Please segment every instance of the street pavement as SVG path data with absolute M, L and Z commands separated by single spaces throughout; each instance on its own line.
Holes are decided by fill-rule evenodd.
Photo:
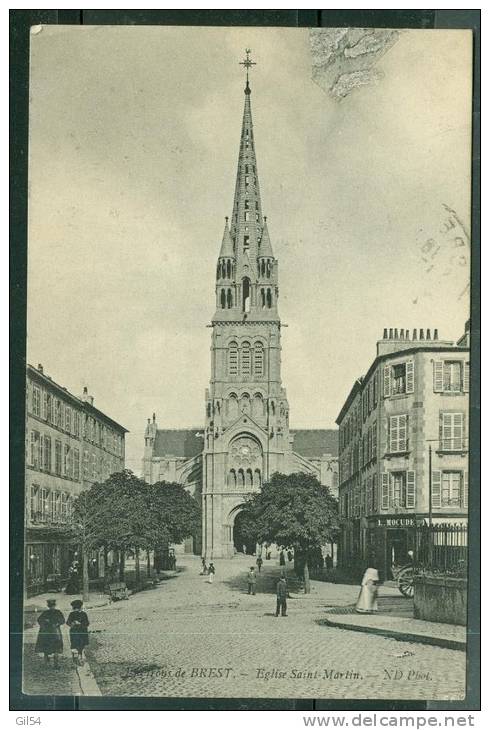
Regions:
M 258 576 L 256 596 L 247 595 L 246 574 L 255 559 L 240 555 L 232 559 L 215 561 L 216 575 L 213 585 L 199 575 L 200 559 L 193 556 L 179 557 L 178 572 L 154 589 L 136 594 L 128 600 L 89 611 L 91 634 L 88 656 L 91 670 L 103 696 L 258 697 L 357 699 L 463 699 L 465 690 L 465 652 L 408 642 L 326 626 L 324 622 L 331 608 L 352 606 L 357 597 L 359 587 L 312 581 L 312 593 L 307 595 L 294 591 L 295 583 L 292 579 L 287 617 L 275 617 L 275 587 L 280 571 L 276 561 L 265 561 L 262 574 Z M 394 598 L 399 594 L 395 588 L 382 587 L 381 596 Z M 30 673 L 29 692 L 37 691 Z

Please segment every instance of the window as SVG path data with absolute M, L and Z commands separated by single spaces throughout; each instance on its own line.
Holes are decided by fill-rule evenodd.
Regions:
M 79 481 L 80 477 L 80 453 L 78 449 L 74 449 L 74 463 L 73 476 L 76 481 Z
M 251 376 L 251 350 L 249 342 L 243 342 L 241 350 L 241 373 L 242 377 L 247 377 Z
M 262 342 L 256 342 L 254 346 L 254 373 L 256 377 L 262 377 L 264 374 L 264 348 Z
M 434 392 L 456 393 L 469 392 L 469 362 L 457 361 L 434 361 L 433 366 L 433 370 Z
M 411 508 L 415 507 L 415 471 L 400 471 L 398 472 L 385 472 L 381 475 L 382 479 L 381 496 L 381 508 L 385 509 L 401 507 Z
M 89 475 L 89 454 L 88 450 L 84 450 L 84 456 L 83 473 L 83 477 L 84 479 L 88 479 Z
M 73 456 L 72 451 L 69 445 L 65 443 L 64 449 L 64 453 L 63 470 L 64 476 L 71 477 L 73 476 Z
M 92 455 L 92 478 L 95 479 L 96 477 L 96 455 L 94 452 Z
M 51 496 L 50 491 L 46 488 L 42 488 L 40 495 L 40 505 L 41 521 L 47 521 L 51 514 Z
M 65 410 L 65 429 L 67 432 L 71 432 L 71 418 L 72 412 L 70 407 L 66 405 Z
M 30 463 L 32 467 L 37 468 L 43 467 L 40 461 L 40 433 L 37 431 L 31 431 L 31 456 Z
M 69 513 L 69 495 L 66 493 L 62 493 L 61 496 L 61 519 L 64 523 L 68 521 Z
M 53 492 L 52 500 L 53 504 L 53 519 L 56 523 L 61 520 L 61 492 Z
M 47 391 L 43 391 L 42 398 L 42 415 L 43 419 L 47 420 L 47 407 L 48 395 Z
M 375 459 L 376 457 L 377 459 L 377 423 L 378 422 L 374 421 L 371 428 L 372 428 L 372 436 L 371 440 L 372 446 L 371 458 Z
M 61 402 L 58 398 L 55 401 L 55 417 L 54 421 L 56 426 L 61 427 L 62 423 Z
M 39 508 L 40 491 L 38 485 L 32 485 L 30 492 L 30 517 L 31 521 L 35 521 L 38 518 Z
M 457 471 L 441 471 L 437 470 L 432 472 L 432 506 L 436 508 L 445 507 L 455 507 L 460 508 L 462 507 L 467 508 L 467 472 Z
M 249 243 L 250 239 L 249 235 L 244 235 L 243 246 L 244 246 L 244 250 L 248 250 L 249 246 Z
M 408 417 L 407 413 L 402 415 L 392 416 L 389 417 L 389 453 L 395 453 L 404 452 L 408 450 Z
M 404 362 L 391 365 L 385 365 L 383 371 L 383 385 L 384 397 L 388 397 L 392 395 L 398 395 L 412 393 L 414 392 L 414 363 L 412 359 Z
M 73 416 L 73 432 L 76 437 L 80 437 L 80 415 L 79 413 L 74 411 Z
M 464 447 L 463 431 L 464 425 L 464 413 L 443 412 L 440 418 L 440 449 L 444 451 L 461 451 Z
M 55 474 L 60 476 L 62 472 L 62 445 L 60 440 L 56 440 L 55 445 Z
M 51 463 L 51 437 L 44 435 L 44 460 L 43 467 L 45 471 L 50 472 L 52 464 Z
M 238 373 L 238 343 L 234 341 L 229 344 L 228 357 L 228 372 L 230 376 L 236 376 Z
M 244 208 L 245 210 L 249 210 L 249 200 L 247 199 L 245 199 L 244 204 Z
M 41 394 L 40 390 L 37 386 L 33 386 L 32 407 L 32 411 L 34 415 L 40 417 L 41 413 Z
M 250 280 L 247 276 L 242 279 L 242 306 L 243 312 L 250 313 L 251 299 L 251 285 Z

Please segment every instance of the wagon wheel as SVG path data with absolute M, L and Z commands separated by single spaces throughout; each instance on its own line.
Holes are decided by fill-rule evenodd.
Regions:
M 414 592 L 414 570 L 412 566 L 407 566 L 400 571 L 397 578 L 398 588 L 404 597 L 409 598 L 413 598 Z

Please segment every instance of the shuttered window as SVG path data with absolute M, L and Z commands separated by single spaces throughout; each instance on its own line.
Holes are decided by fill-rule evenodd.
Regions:
M 32 397 L 32 408 L 33 414 L 39 417 L 42 414 L 40 413 L 41 407 L 41 394 L 40 390 L 37 386 L 33 386 Z
M 432 507 L 437 508 L 441 508 L 441 472 L 437 470 L 432 472 L 432 490 L 431 488 L 432 496 Z
M 470 375 L 469 362 L 457 361 L 441 360 L 433 362 L 433 386 L 434 392 L 456 393 L 469 392 L 469 379 Z
M 464 470 L 463 476 L 464 480 L 463 489 L 463 506 L 464 508 L 468 508 L 468 472 Z
M 377 458 L 377 423 L 375 420 L 372 426 L 372 453 L 371 455 L 373 459 Z
M 385 365 L 383 369 L 383 393 L 384 397 L 388 397 L 392 395 L 396 395 L 409 394 L 414 392 L 415 383 L 414 370 L 414 360 L 408 360 L 403 362 L 392 365 Z
M 373 474 L 372 483 L 372 504 L 373 512 L 376 513 L 378 508 L 378 478 L 377 473 Z
M 408 451 L 408 414 L 401 414 L 403 415 L 391 416 L 389 418 L 389 449 L 390 453 L 398 453 Z
M 406 494 L 406 508 L 414 508 L 415 506 L 416 495 L 415 472 L 413 471 L 407 471 Z
M 463 388 L 463 389 L 465 393 L 469 392 L 470 386 L 470 363 L 465 361 L 464 366 Z
M 464 422 L 464 413 L 442 412 L 440 418 L 440 448 L 444 451 L 462 451 L 464 444 L 463 434 Z
M 381 509 L 389 509 L 389 473 L 385 472 L 381 474 Z
M 441 490 L 441 502 L 443 507 L 460 507 L 462 504 L 462 473 L 459 471 L 442 471 Z

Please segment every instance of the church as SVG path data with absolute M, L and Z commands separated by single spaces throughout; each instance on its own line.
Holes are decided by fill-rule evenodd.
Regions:
M 192 549 L 209 559 L 230 557 L 241 547 L 239 526 L 241 508 L 247 495 L 257 491 L 276 472 L 287 474 L 302 472 L 314 475 L 337 496 L 338 492 L 338 436 L 336 430 L 316 429 L 298 430 L 290 429 L 289 401 L 281 379 L 281 322 L 278 308 L 279 288 L 279 272 L 262 206 L 252 120 L 249 68 L 254 65 L 247 50 L 243 64 L 247 72 L 235 191 L 231 218 L 226 218 L 216 269 L 215 296 L 215 311 L 211 321 L 211 371 L 209 388 L 205 391 L 205 424 L 187 429 L 158 429 L 155 413 L 146 426 L 142 477 L 150 483 L 162 480 L 181 483 L 197 498 L 202 500 L 202 542 L 195 540 Z

